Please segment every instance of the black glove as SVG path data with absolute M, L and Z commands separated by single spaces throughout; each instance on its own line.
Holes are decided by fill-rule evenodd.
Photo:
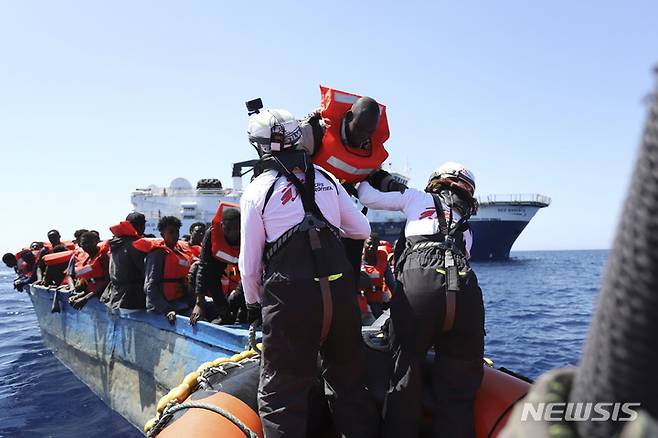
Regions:
M 227 308 L 221 308 L 219 311 L 219 316 L 212 321 L 212 323 L 220 325 L 229 325 L 234 323 L 235 321 L 235 315 Z
M 262 324 L 262 319 L 261 306 L 258 302 L 253 304 L 246 304 L 247 310 L 247 323 L 250 325 L 254 324 L 257 326 Z
M 389 172 L 379 169 L 369 176 L 367 180 L 373 187 L 380 191 L 385 192 L 390 192 L 395 191 L 404 192 L 407 187 L 403 184 L 394 179 L 394 178 Z

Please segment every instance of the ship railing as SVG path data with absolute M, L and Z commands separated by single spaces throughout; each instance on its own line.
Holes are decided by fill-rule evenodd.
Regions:
M 545 207 L 551 204 L 551 197 L 538 194 L 529 194 L 521 193 L 519 194 L 495 194 L 484 196 L 478 196 L 477 198 L 479 205 L 496 204 L 502 204 L 531 205 Z

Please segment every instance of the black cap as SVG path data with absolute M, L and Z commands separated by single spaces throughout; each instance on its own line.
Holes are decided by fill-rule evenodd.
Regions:
M 146 220 L 144 214 L 137 212 L 130 212 L 126 217 L 126 221 L 130 222 L 131 223 L 138 223 L 145 224 Z
M 54 229 L 49 231 L 48 230 L 47 236 L 56 235 L 58 235 L 59 237 L 60 233 L 58 232 L 59 231 Z

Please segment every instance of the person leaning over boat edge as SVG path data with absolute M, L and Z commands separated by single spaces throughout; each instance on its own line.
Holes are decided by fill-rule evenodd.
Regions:
M 358 187 L 359 199 L 365 206 L 383 210 L 402 211 L 408 219 L 404 231 L 404 249 L 397 259 L 398 285 L 391 301 L 391 318 L 390 335 L 395 364 L 389 387 L 385 397 L 383 430 L 384 437 L 417 436 L 419 429 L 423 382 L 422 369 L 429 347 L 434 346 L 436 353 L 432 375 L 435 400 L 434 437 L 475 437 L 473 405 L 483 374 L 484 310 L 481 291 L 475 273 L 471 270 L 467 260 L 472 240 L 466 219 L 478 208 L 474 198 L 475 184 L 472 172 L 457 163 L 445 163 L 432 174 L 424 191 L 408 188 L 401 192 L 379 192 L 366 181 Z
M 323 377 L 336 429 L 343 436 L 351 438 L 375 436 L 377 416 L 375 406 L 363 382 L 364 370 L 360 314 L 357 304 L 354 274 L 338 235 L 339 231 L 349 238 L 364 239 L 370 234 L 370 226 L 366 218 L 358 211 L 345 191 L 327 172 L 312 164 L 304 151 L 294 151 L 300 135 L 298 121 L 286 110 L 256 110 L 249 120 L 248 133 L 250 142 L 257 150 L 266 170 L 248 185 L 240 201 L 242 236 L 239 263 L 250 322 L 262 315 L 263 335 L 262 361 L 258 398 L 259 412 L 266 438 L 307 436 L 307 425 L 308 393 L 318 373 L 318 353 L 322 356 Z M 262 304 L 262 313 L 257 310 Z
M 196 274 L 193 280 L 195 287 L 195 304 L 190 317 L 190 324 L 194 325 L 201 318 L 205 317 L 219 324 L 230 324 L 234 322 L 236 316 L 231 314 L 228 301 L 222 290 L 221 280 L 230 261 L 237 257 L 240 246 L 240 211 L 234 208 L 225 208 L 221 213 L 221 221 L 216 224 L 217 230 L 212 226 L 206 230 L 201 247 L 201 252 L 196 268 Z M 210 313 L 205 298 L 211 296 L 214 306 Z M 213 251 L 214 246 L 218 251 Z

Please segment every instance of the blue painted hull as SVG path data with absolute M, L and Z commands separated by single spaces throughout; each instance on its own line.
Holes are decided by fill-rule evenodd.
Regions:
M 501 260 L 508 259 L 513 244 L 529 222 L 525 221 L 508 221 L 486 220 L 472 220 L 469 222 L 473 235 L 473 245 L 471 251 L 471 260 Z
M 107 404 L 141 430 L 145 422 L 155 414 L 157 401 L 172 388 L 180 383 L 185 375 L 197 369 L 200 364 L 243 351 L 247 341 L 247 330 L 239 326 L 219 326 L 201 322 L 195 327 L 188 326 L 189 318 L 178 316 L 175 325 L 169 325 L 164 317 L 142 311 L 131 313 L 111 313 L 105 305 L 94 299 L 81 311 L 77 311 L 68 305 L 66 293 L 59 293 L 61 313 L 51 313 L 54 291 L 40 286 L 32 286 L 29 293 L 38 319 L 44 341 L 60 361 Z
M 471 260 L 479 261 L 486 260 L 503 260 L 509 258 L 510 251 L 514 243 L 529 222 L 525 221 L 493 220 L 472 220 L 469 222 L 473 235 L 473 246 L 471 250 Z M 398 239 L 405 222 L 388 222 L 384 223 L 371 223 L 372 231 L 378 233 L 381 239 L 394 242 Z

